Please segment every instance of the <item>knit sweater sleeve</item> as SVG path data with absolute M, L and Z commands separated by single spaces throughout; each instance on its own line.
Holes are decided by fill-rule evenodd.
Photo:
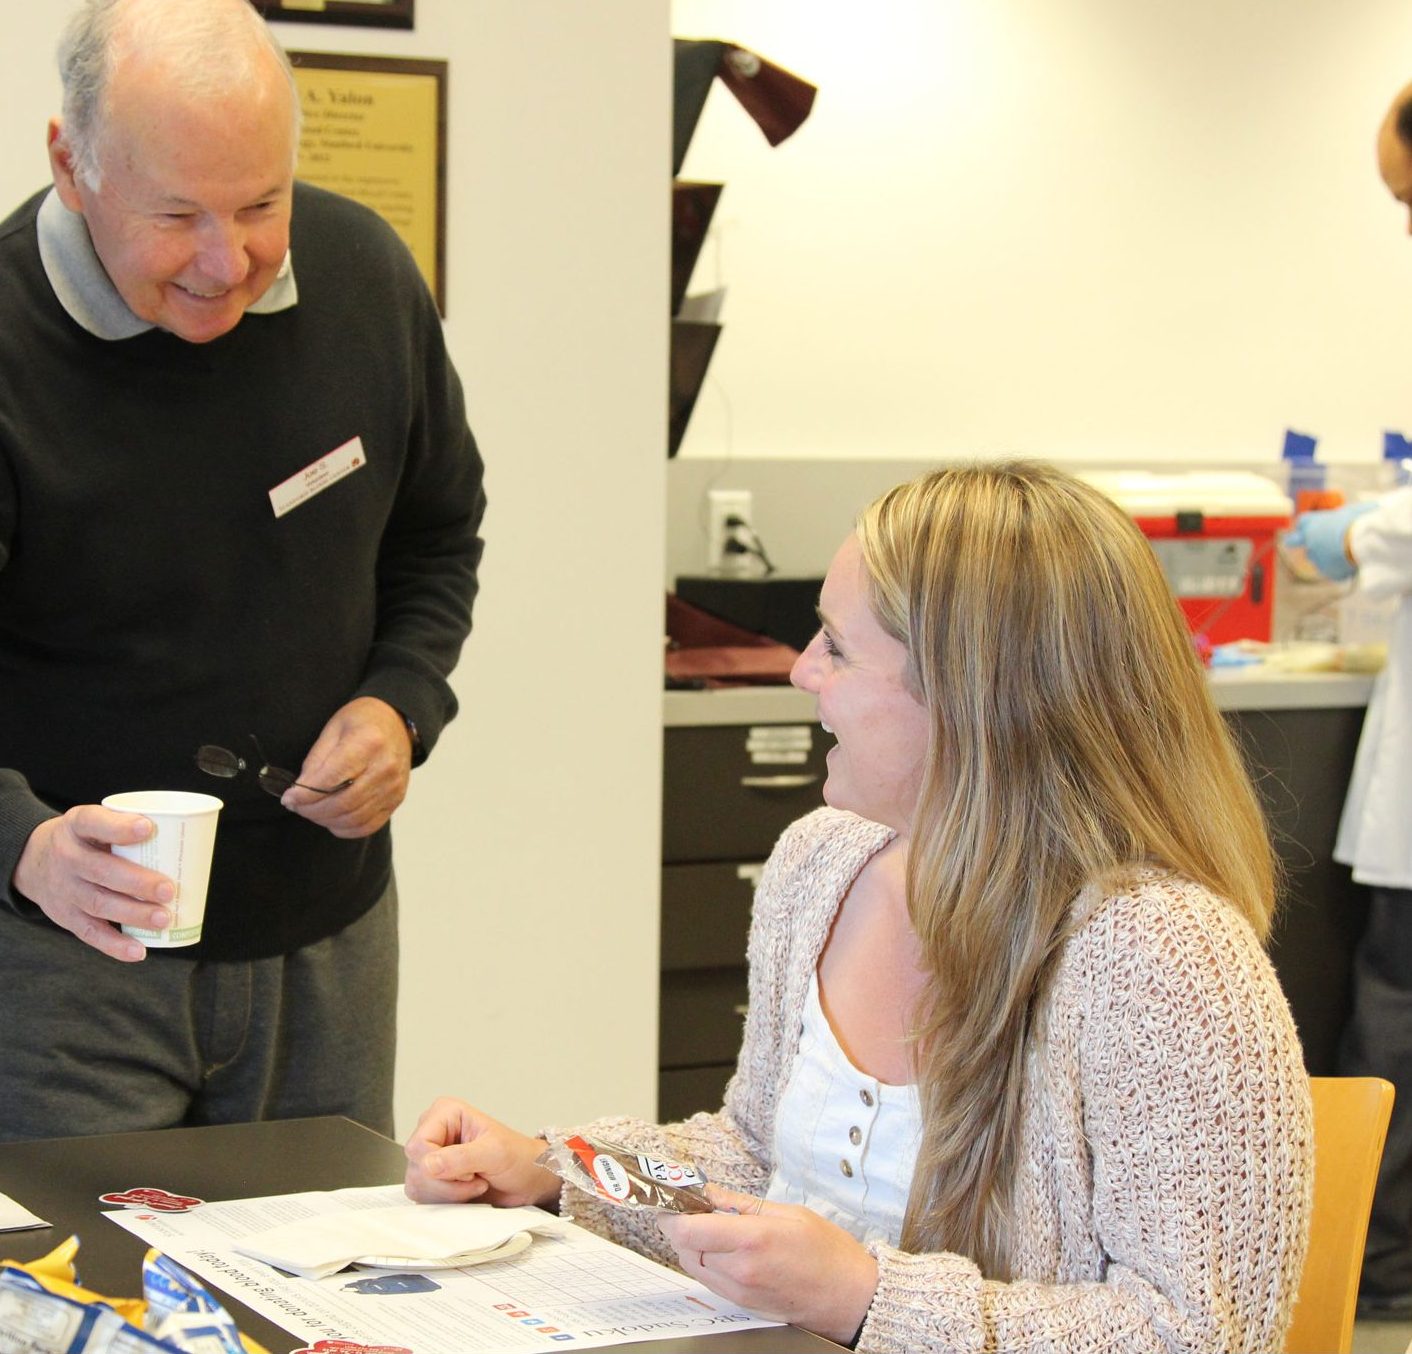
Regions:
M 582 1132 L 663 1159 L 694 1163 L 709 1180 L 746 1192 L 763 1193 L 769 1174 L 748 1152 L 744 1137 L 726 1110 L 698 1114 L 680 1122 L 657 1126 L 636 1118 L 620 1117 L 605 1118 L 571 1131 Z M 671 1267 L 676 1267 L 676 1254 L 657 1226 L 655 1211 L 629 1209 L 603 1201 L 566 1182 L 560 1194 L 560 1213 L 585 1228 Z M 564 1130 L 548 1129 L 545 1134 L 563 1136 Z
M 470 629 L 483 545 L 480 530 L 486 507 L 483 460 L 467 421 L 462 385 L 448 353 L 439 317 L 427 289 L 395 236 L 389 242 L 388 276 L 402 275 L 409 316 L 405 340 L 412 350 L 407 362 L 410 414 L 401 479 L 380 545 L 377 568 L 377 629 L 357 694 L 380 697 L 415 723 L 421 748 L 417 761 L 428 755 L 458 706 L 448 679 Z
M 40 824 L 58 815 L 34 795 L 27 782 L 17 771 L 0 768 L 0 906 L 21 915 L 36 915 L 38 908 L 14 889 L 13 876 L 30 836 Z
M 874 1245 L 881 1279 L 857 1348 L 878 1351 L 1208 1351 L 1281 1349 L 1303 1263 L 1312 1188 L 1312 1114 L 1297 1036 L 1274 972 L 1252 933 L 1228 906 L 1183 881 L 1167 881 L 1107 902 L 1068 945 L 1048 1003 L 1046 1036 L 1026 1087 L 1025 1177 L 1018 1180 L 1013 1215 L 1012 1283 L 988 1280 L 972 1261 L 955 1254 L 910 1254 Z M 1058 1200 L 1039 1206 L 1038 1178 Z
M 842 893 L 865 859 L 891 836 L 885 828 L 830 810 L 819 810 L 786 829 L 765 865 L 755 895 L 749 944 L 749 1000 L 740 1054 L 721 1109 L 662 1126 L 631 1118 L 605 1118 L 580 1130 L 653 1155 L 692 1162 L 712 1181 L 741 1192 L 764 1195 L 771 1176 L 775 1109 L 798 1045 L 802 995 Z M 561 1197 L 561 1211 L 581 1225 L 670 1265 L 676 1256 L 656 1226 L 653 1214 L 607 1205 L 566 1184 Z

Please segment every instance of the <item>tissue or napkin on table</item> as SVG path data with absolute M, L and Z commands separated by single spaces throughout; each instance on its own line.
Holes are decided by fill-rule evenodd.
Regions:
M 50 1224 L 7 1195 L 0 1193 L 0 1231 L 8 1231 L 32 1229 L 48 1226 Z
M 327 1216 L 315 1216 L 251 1233 L 233 1247 L 240 1252 L 302 1278 L 318 1279 L 352 1265 L 412 1270 L 460 1267 L 509 1257 L 527 1247 L 532 1233 L 555 1234 L 559 1229 L 556 1219 L 536 1208 L 500 1208 L 485 1204 L 409 1204 Z

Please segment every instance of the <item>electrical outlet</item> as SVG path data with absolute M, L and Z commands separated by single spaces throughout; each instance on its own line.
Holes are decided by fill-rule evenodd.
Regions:
M 732 535 L 732 528 L 727 525 L 729 519 L 738 519 L 748 527 L 752 524 L 752 493 L 747 490 L 712 489 L 708 491 L 707 544 L 707 570 L 714 573 L 747 572 L 751 556 L 739 553 L 728 553 L 726 546 Z

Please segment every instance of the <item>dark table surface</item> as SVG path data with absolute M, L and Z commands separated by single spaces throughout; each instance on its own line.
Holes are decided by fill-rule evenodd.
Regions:
M 37 1259 L 74 1234 L 81 1238 L 77 1262 L 81 1284 L 109 1296 L 139 1296 L 145 1242 L 100 1215 L 113 1207 L 100 1202 L 100 1195 L 146 1186 L 210 1201 L 401 1182 L 405 1162 L 400 1145 L 345 1118 L 319 1118 L 0 1144 L 0 1191 L 51 1223 L 48 1228 L 0 1234 L 0 1257 L 21 1261 Z M 619 1346 L 646 1354 L 673 1351 L 743 1350 L 768 1352 L 837 1350 L 832 1343 L 789 1326 Z M 219 1294 L 241 1329 L 278 1354 L 298 1348 L 298 1339 L 223 1293 Z

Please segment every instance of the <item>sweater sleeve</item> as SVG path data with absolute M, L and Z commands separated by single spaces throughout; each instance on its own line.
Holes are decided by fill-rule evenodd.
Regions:
M 21 773 L 15 770 L 0 768 L 0 905 L 15 913 L 35 907 L 15 893 L 12 882 L 15 869 L 31 834 L 40 823 L 56 815 L 54 810 L 38 799 Z M 5 457 L 0 457 L 0 571 L 8 564 L 18 508 L 18 495 Z
M 785 830 L 763 869 L 755 897 L 748 948 L 749 1000 L 741 1049 L 721 1110 L 661 1126 L 630 1118 L 601 1119 L 581 1130 L 653 1155 L 693 1162 L 709 1180 L 744 1193 L 763 1195 L 769 1186 L 775 1109 L 799 1042 L 800 995 L 814 966 L 843 885 L 890 834 L 885 829 L 830 810 L 818 810 Z M 581 1225 L 671 1265 L 676 1256 L 655 1225 L 654 1214 L 607 1205 L 566 1184 L 561 1199 L 561 1210 Z
M 23 776 L 14 770 L 0 769 L 0 901 L 9 911 L 22 915 L 37 915 L 37 906 L 15 891 L 13 883 L 14 872 L 30 836 L 41 823 L 59 815 L 35 796 Z
M 1023 1243 L 1014 1282 L 988 1280 L 971 1260 L 952 1254 L 917 1255 L 875 1244 L 881 1279 L 857 1348 L 878 1351 L 1208 1351 L 1281 1349 L 1302 1268 L 1312 1189 L 1312 1111 L 1297 1037 L 1273 969 L 1246 926 L 1223 904 L 1192 908 L 1184 885 L 1155 900 L 1113 899 L 1072 947 L 1058 976 L 1046 1053 L 1035 1073 L 1057 1117 L 1074 1116 L 1083 1159 L 1058 1161 L 1066 1135 L 1056 1132 L 1034 1153 L 1060 1188 L 1060 1230 L 1091 1241 L 1097 1280 L 1039 1283 L 1022 1277 L 1047 1268 L 1045 1242 Z M 1013 1210 L 1015 1233 L 1035 1240 L 1023 1181 Z
M 377 569 L 377 629 L 358 694 L 380 697 L 415 723 L 424 754 L 429 752 L 457 706 L 448 678 L 470 629 L 483 543 L 479 533 L 486 506 L 482 458 L 467 422 L 462 386 L 447 351 L 439 316 L 419 275 L 411 275 L 404 285 L 417 299 L 411 367 L 418 381 L 403 473 L 380 548 Z M 403 269 L 414 269 L 409 259 L 400 259 Z
M 572 1131 L 584 1132 L 649 1155 L 694 1163 L 709 1180 L 746 1193 L 763 1194 L 768 1182 L 769 1168 L 749 1154 L 744 1138 L 726 1110 L 698 1114 L 675 1124 L 655 1125 L 633 1118 L 606 1118 Z M 560 1213 L 583 1227 L 675 1268 L 676 1256 L 655 1223 L 656 1213 L 650 1210 L 631 1210 L 598 1199 L 566 1182 L 561 1192 Z

